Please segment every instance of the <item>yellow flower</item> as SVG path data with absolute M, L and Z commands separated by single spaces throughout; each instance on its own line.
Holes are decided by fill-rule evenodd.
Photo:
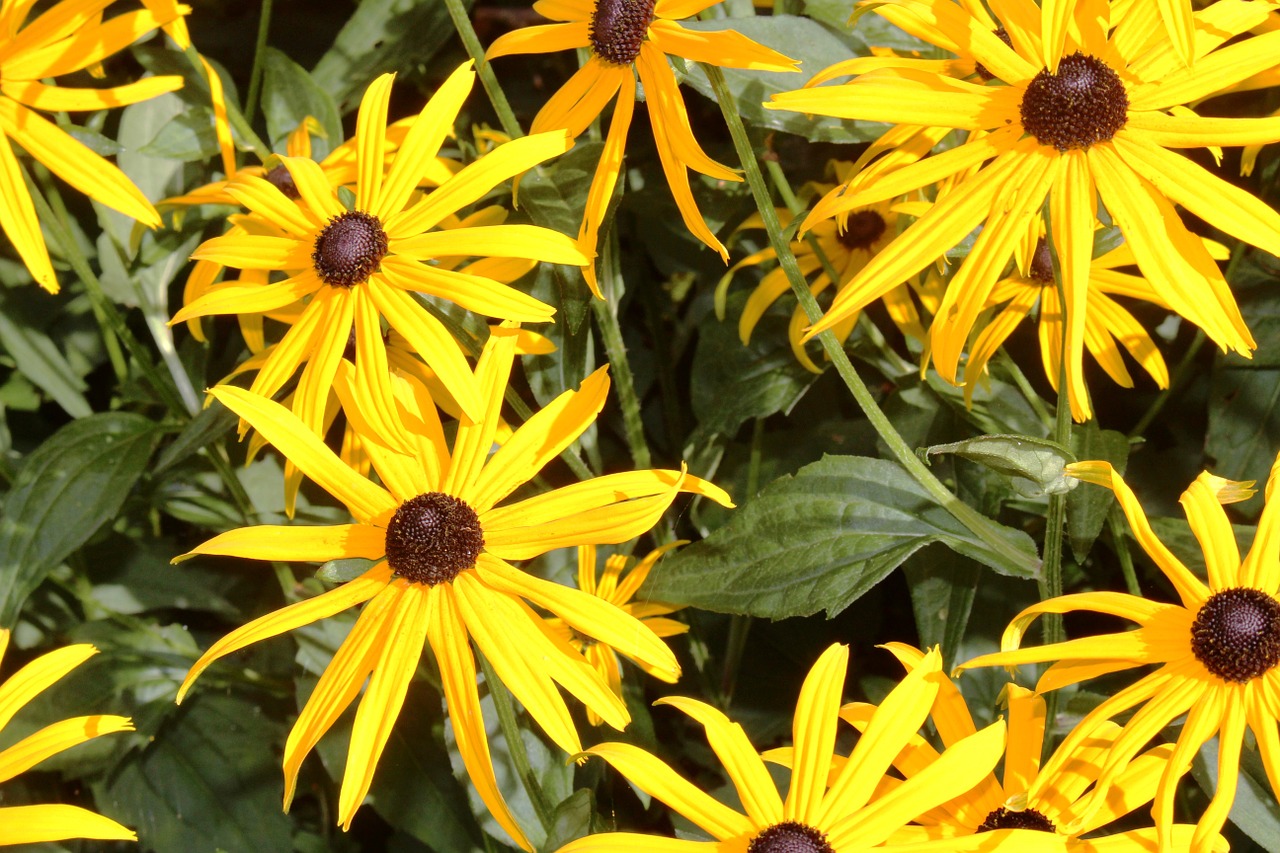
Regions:
M 869 261 L 895 238 L 898 232 L 898 214 L 890 199 L 864 208 L 843 212 L 837 217 L 817 223 L 811 230 L 821 254 L 805 239 L 793 240 L 791 248 L 801 272 L 810 279 L 810 290 L 816 298 L 827 290 L 832 282 L 823 263 L 824 257 L 837 274 L 836 293 L 844 288 Z M 759 320 L 774 302 L 791 289 L 782 267 L 776 267 L 763 276 L 745 304 L 739 323 L 739 336 L 744 345 L 748 343 Z M 886 293 L 883 298 L 890 317 L 902 333 L 923 343 L 925 332 L 909 285 L 902 284 Z M 739 261 L 721 278 L 716 291 L 716 311 L 719 318 L 724 318 L 728 286 L 737 270 L 776 259 L 776 252 L 769 246 Z M 788 330 L 788 337 L 797 360 L 807 369 L 816 373 L 821 370 L 808 355 L 801 340 L 809 319 L 798 304 L 793 311 Z M 835 327 L 835 335 L 843 343 L 851 334 L 859 315 L 855 312 Z M 837 179 L 843 183 L 849 176 L 853 164 L 837 161 L 833 164 Z M 755 212 L 737 230 L 765 228 L 760 215 Z M 785 229 L 793 218 L 788 210 L 778 208 L 776 212 Z M 811 188 L 820 193 L 830 189 L 830 185 L 816 184 Z
M 210 392 L 248 422 L 308 476 L 349 507 L 357 522 L 338 526 L 261 526 L 224 532 L 190 552 L 262 559 L 323 561 L 359 557 L 378 561 L 359 577 L 321 595 L 263 616 L 215 643 L 192 668 L 179 693 L 179 700 L 209 663 L 251 644 L 361 604 L 365 607 L 305 705 L 288 739 L 284 758 L 286 807 L 291 800 L 302 760 L 370 679 L 357 711 L 339 800 L 338 819 L 347 828 L 363 799 L 425 644 L 435 653 L 458 744 L 473 784 L 500 824 L 522 847 L 530 848 L 502 798 L 490 762 L 469 638 L 474 641 L 501 679 L 555 743 L 570 754 L 582 748 L 558 684 L 618 729 L 629 721 L 625 707 L 582 656 L 553 634 L 531 604 L 557 615 L 579 632 L 641 661 L 670 682 L 679 676 L 675 657 L 655 633 L 609 601 L 526 574 L 507 561 L 529 559 L 556 548 L 588 544 L 618 544 L 649 530 L 679 492 L 694 492 L 731 506 L 724 491 L 683 471 L 647 470 L 600 477 L 498 507 L 595 421 L 610 384 L 604 367 L 529 419 L 490 456 L 515 351 L 517 330 L 498 328 L 490 338 L 476 366 L 484 416 L 460 421 L 450 448 L 432 400 L 397 383 L 395 400 L 406 423 L 414 425 L 412 455 L 403 455 L 370 440 L 364 446 L 385 488 L 356 474 L 281 405 L 241 389 L 220 386 Z
M 137 841 L 135 833 L 115 821 L 80 807 L 62 804 L 0 807 L 0 845 L 58 841 L 76 838 Z M 49 725 L 0 752 L 0 782 L 8 781 L 55 754 L 102 735 L 134 729 L 129 718 L 111 715 L 93 715 L 68 719 Z M 26 665 L 0 685 L 0 730 L 4 727 L 23 706 L 97 652 L 92 645 L 79 644 L 65 647 L 43 655 Z M 0 660 L 4 656 L 10 637 L 9 630 L 0 629 Z
M 1029 251 L 1026 244 L 1016 249 L 1017 263 L 1011 274 L 998 282 L 989 295 L 986 313 L 975 322 L 981 330 L 971 346 L 964 374 L 965 400 L 968 405 L 990 359 L 1021 322 L 1038 306 L 1038 332 L 1042 363 L 1047 380 L 1057 390 L 1062 350 L 1062 307 L 1058 289 L 1054 286 L 1051 259 L 1041 226 L 1035 230 L 1042 232 Z M 1117 270 L 1135 263 L 1130 247 L 1125 244 L 1091 261 L 1088 272 L 1084 346 L 1114 382 L 1129 389 L 1134 385 L 1120 350 L 1126 350 L 1162 389 L 1169 386 L 1168 367 L 1150 335 L 1130 312 L 1112 297 L 1119 296 L 1146 301 L 1167 309 L 1167 305 L 1144 278 Z M 1075 398 L 1076 389 L 1086 387 L 1083 379 L 1076 379 L 1083 369 L 1083 352 L 1069 350 L 1066 370 L 1071 410 L 1076 421 L 1087 420 L 1091 411 L 1090 400 Z M 1217 260 L 1227 256 L 1224 246 L 1204 240 L 1207 251 Z
M 662 639 L 688 632 L 687 624 L 666 617 L 682 608 L 657 602 L 632 600 L 658 559 L 671 550 L 688 542 L 680 540 L 662 546 L 652 551 L 628 571 L 630 560 L 625 554 L 614 554 L 606 558 L 604 574 L 598 576 L 596 545 L 581 545 L 578 549 L 578 586 L 580 590 L 610 603 L 637 619 Z M 547 620 L 553 631 L 581 653 L 618 697 L 622 696 L 621 674 L 617 649 L 577 632 L 564 620 L 554 618 Z M 663 672 L 654 670 L 647 662 L 630 658 L 652 677 L 663 678 Z M 593 725 L 599 725 L 604 721 L 588 708 L 588 720 Z
M 1103 805 L 1086 818 L 1078 812 L 1086 791 L 1096 782 L 1109 749 L 1121 733 L 1121 727 L 1108 721 L 1069 750 L 1059 747 L 1042 766 L 1046 709 L 1043 697 L 1010 683 L 1003 692 L 1009 728 L 1002 780 L 990 773 L 975 787 L 916 820 L 919 825 L 902 828 L 892 840 L 907 843 L 971 836 L 999 829 L 1031 829 L 1049 835 L 1048 847 L 1066 853 L 1096 853 L 1102 851 L 1153 851 L 1156 832 L 1152 827 L 1108 832 L 1102 828 L 1150 802 L 1173 747 L 1157 746 L 1135 759 L 1116 780 Z M 943 744 L 956 743 L 977 730 L 963 695 L 949 679 L 942 682 L 931 716 Z M 894 762 L 906 779 L 924 770 L 940 759 L 939 752 L 919 736 Z M 876 707 L 856 702 L 841 709 L 841 717 L 863 731 Z M 886 646 L 910 672 L 923 661 L 923 653 L 909 646 L 893 643 Z M 1191 840 L 1193 826 L 1175 825 L 1171 851 L 1186 851 Z M 1225 853 L 1227 844 L 1220 836 L 1214 841 L 1214 850 Z
M 643 851 L 647 853 L 767 853 L 771 851 L 808 851 L 812 853 L 904 849 L 888 842 L 892 834 L 907 823 L 975 785 L 995 766 L 1004 745 L 1004 725 L 1000 721 L 951 746 L 934 765 L 898 786 L 891 794 L 873 799 L 894 757 L 911 743 L 934 702 L 942 676 L 940 654 L 933 652 L 887 696 L 848 760 L 840 762 L 834 754 L 836 728 L 848 657 L 847 647 L 837 644 L 827 649 L 804 679 L 793 722 L 793 767 L 786 799 L 781 798 L 765 765 L 740 727 L 717 709 L 693 699 L 674 697 L 659 702 L 682 710 L 705 728 L 709 742 L 737 791 L 745 813 L 741 813 L 706 794 L 654 756 L 630 744 L 606 743 L 591 747 L 586 754 L 601 756 L 637 787 L 669 806 L 717 840 L 705 842 L 661 838 L 632 833 L 607 833 L 580 838 L 561 848 L 560 853 Z M 956 841 L 932 849 L 951 851 L 994 849 L 1009 832 Z M 1035 853 L 1040 850 L 1033 833 L 1021 833 L 1030 840 L 1004 849 Z
M 161 225 L 158 212 L 123 172 L 36 112 L 93 111 L 136 103 L 181 88 L 182 78 L 175 76 L 152 77 L 128 84 L 104 89 L 71 88 L 47 85 L 44 80 L 86 69 L 129 46 L 140 37 L 179 20 L 189 7 L 157 2 L 158 10 L 145 9 L 124 13 L 104 22 L 101 12 L 111 1 L 61 0 L 28 23 L 32 2 L 5 3 L 0 9 L 0 225 L 36 282 L 48 292 L 57 292 L 59 288 L 30 195 L 12 147 L 12 141 L 62 179 L 82 193 L 152 228 Z
M 981 85 L 902 60 L 843 84 L 778 94 L 769 106 L 847 118 L 975 131 L 963 145 L 888 172 L 862 191 L 846 195 L 843 205 L 866 205 L 951 179 L 955 185 L 851 282 L 808 336 L 832 327 L 933 261 L 983 224 L 967 258 L 954 275 L 930 331 L 933 357 L 940 374 L 954 383 L 962 349 L 976 319 L 1028 225 L 1047 203 L 1052 219 L 1051 240 L 1061 261 L 1068 345 L 1074 353 L 1084 350 L 1094 215 L 1100 200 L 1122 231 L 1144 276 L 1171 309 L 1201 327 L 1220 347 L 1247 355 L 1254 345 L 1223 276 L 1204 247 L 1180 222 L 1173 206 L 1179 203 L 1217 228 L 1274 254 L 1280 253 L 1280 216 L 1263 202 L 1167 149 L 1250 144 L 1280 139 L 1280 119 L 1204 118 L 1184 107 L 1274 64 L 1280 32 L 1223 43 L 1266 18 L 1268 4 L 1218 3 L 1198 13 L 1195 69 L 1185 67 L 1163 37 L 1156 3 L 1131 3 L 1114 27 L 1111 3 L 1048 2 L 1038 9 L 1030 0 L 1002 2 L 1002 26 L 1010 45 L 953 0 L 890 0 L 888 7 L 916 20 L 914 33 L 947 50 L 962 43 L 993 77 L 994 85 Z M 1088 399 L 1079 374 L 1074 399 Z
M 533 9 L 556 23 L 528 27 L 500 36 L 489 48 L 486 59 L 522 53 L 544 53 L 581 48 L 590 49 L 590 58 L 541 109 L 532 124 L 532 133 L 566 128 L 571 138 L 578 137 L 617 95 L 617 100 L 600 160 L 589 189 L 578 242 L 586 255 L 595 255 L 598 238 L 618 178 L 634 109 L 637 76 L 644 91 L 660 162 L 685 224 L 694 236 L 728 260 L 728 252 L 704 222 L 692 195 L 687 168 L 719 180 L 741 181 L 739 174 L 710 158 L 696 141 L 668 55 L 723 67 L 770 71 L 795 71 L 798 63 L 729 29 L 714 32 L 686 29 L 678 22 L 717 4 L 720 0 L 537 0 Z M 582 271 L 594 293 L 600 295 L 593 264 L 588 262 Z
M 981 656 L 962 668 L 1055 661 L 1037 683 L 1039 693 L 1110 673 L 1153 664 L 1159 667 L 1094 708 L 1069 735 L 1061 748 L 1068 749 L 1093 735 L 1113 717 L 1137 708 L 1110 750 L 1090 803 L 1096 809 L 1127 764 L 1150 739 L 1183 714 L 1188 715 L 1160 780 L 1153 812 L 1163 840 L 1170 838 L 1176 784 L 1204 743 L 1218 735 L 1218 787 L 1197 825 L 1191 849 L 1195 853 L 1210 850 L 1234 800 L 1245 728 L 1252 729 L 1273 790 L 1280 792 L 1280 745 L 1276 709 L 1280 707 L 1280 563 L 1277 557 L 1277 535 L 1280 531 L 1280 500 L 1273 496 L 1280 468 L 1278 459 L 1266 487 L 1267 500 L 1250 553 L 1241 561 L 1232 528 L 1221 505 L 1250 498 L 1252 483 L 1236 483 L 1203 472 L 1180 497 L 1185 513 L 1204 554 L 1208 572 L 1207 584 L 1191 573 L 1155 535 L 1135 495 L 1108 463 L 1093 461 L 1068 464 L 1068 475 L 1113 490 L 1139 543 L 1159 567 L 1179 595 L 1180 604 L 1166 604 L 1116 592 L 1091 592 L 1064 596 L 1027 607 L 1006 629 L 1000 653 Z M 1040 614 L 1078 611 L 1094 611 L 1138 623 L 1137 630 L 1072 640 L 1035 648 L 1018 648 L 1028 627 Z
M 293 410 L 314 433 L 322 429 L 325 400 L 354 327 L 357 380 L 377 402 L 391 400 L 381 324 L 384 318 L 432 368 L 465 413 L 478 420 L 485 406 L 466 360 L 447 328 L 411 295 L 420 292 L 502 320 L 542 322 L 552 319 L 553 307 L 488 277 L 439 268 L 434 261 L 442 257 L 489 255 L 579 265 L 586 260 L 569 237 L 531 224 L 445 229 L 437 227 L 455 211 L 482 198 L 497 184 L 568 148 L 564 132 L 534 135 L 499 146 L 411 204 L 420 180 L 431 165 L 472 87 L 475 74 L 467 62 L 453 73 L 414 120 L 389 168 L 385 168 L 386 118 L 393 75 L 379 76 L 364 94 L 357 121 L 355 206 L 348 211 L 320 165 L 305 157 L 282 157 L 297 203 L 269 180 L 242 174 L 228 184 L 225 191 L 253 213 L 235 220 L 246 232 L 212 238 L 200 246 L 192 257 L 255 272 L 280 271 L 289 277 L 276 283 L 228 282 L 211 287 L 175 315 L 172 324 L 212 313 L 268 313 L 306 298 L 306 307 L 254 379 L 252 392 L 270 397 L 301 367 Z M 387 442 L 403 433 L 385 401 L 361 413 L 376 430 L 370 437 Z

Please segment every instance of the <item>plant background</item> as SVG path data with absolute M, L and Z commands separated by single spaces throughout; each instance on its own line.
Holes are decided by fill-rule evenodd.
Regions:
M 199 651 L 236 624 L 322 588 L 315 569 L 204 558 L 173 567 L 168 560 L 220 529 L 283 520 L 280 460 L 269 451 L 245 468 L 232 417 L 217 406 L 194 415 L 177 401 L 220 379 L 244 354 L 233 319 L 207 320 L 208 346 L 163 325 L 180 299 L 189 254 L 230 209 L 191 209 L 175 228 L 134 237 L 124 218 L 67 192 L 67 224 L 151 361 L 131 357 L 125 381 L 117 381 L 84 285 L 66 272 L 59 297 L 36 289 L 10 249 L 0 253 L 0 624 L 16 626 L 7 669 L 65 642 L 93 642 L 103 652 L 34 703 L 3 734 L 3 746 L 55 719 L 89 711 L 132 715 L 139 731 L 83 745 L 4 786 L 4 803 L 82 801 L 137 829 L 143 850 L 503 850 L 453 751 L 426 657 L 365 806 L 345 835 L 331 813 L 345 748 L 339 726 L 305 765 L 293 811 L 281 814 L 280 754 L 289 723 L 353 618 L 340 616 L 244 652 L 208 672 L 183 707 L 172 704 L 177 685 Z M 689 636 L 673 640 L 686 674 L 673 689 L 628 677 L 627 699 L 635 721 L 624 735 L 580 725 L 586 740 L 623 738 L 657 750 L 703 786 L 729 796 L 710 753 L 677 713 L 648 704 L 666 693 L 697 695 L 729 709 L 761 749 L 785 742 L 800 680 L 821 649 L 836 640 L 853 647 L 846 697 L 880 699 L 901 673 L 877 642 L 943 643 L 949 664 L 995 647 L 1006 620 L 1037 595 L 1034 581 L 997 566 L 892 463 L 832 370 L 815 377 L 796 364 L 786 344 L 787 297 L 765 317 L 748 348 L 737 342 L 736 316 L 759 271 L 743 270 L 731 291 L 728 320 L 716 320 L 711 297 L 724 266 L 682 228 L 639 111 L 628 142 L 627 189 L 614 215 L 616 272 L 608 310 L 617 311 L 654 464 L 689 467 L 731 491 L 739 510 L 679 502 L 658 533 L 709 540 L 663 560 L 648 586 L 655 597 L 688 603 Z M 1117 389 L 1091 368 L 1097 421 L 1074 431 L 1077 454 L 1121 461 L 1161 535 L 1190 566 L 1200 559 L 1175 498 L 1204 466 L 1233 479 L 1264 479 L 1280 443 L 1280 259 L 1237 248 L 1228 276 L 1259 347 L 1252 361 L 1218 355 L 1193 329 L 1147 311 L 1176 377 L 1168 395 L 1139 378 L 1135 390 Z M 258 3 L 198 1 L 188 21 L 197 49 L 214 63 L 241 109 L 255 68 L 263 70 L 255 130 L 275 146 L 307 114 L 327 130 L 319 154 L 351 132 L 360 93 L 378 72 L 399 71 L 391 116 L 413 112 L 466 54 L 443 0 L 275 1 L 265 51 L 257 52 Z M 1045 437 L 1050 431 L 1009 372 L 1015 361 L 1050 408 L 1033 332 L 1021 329 L 970 411 L 958 390 L 916 370 L 917 356 L 874 308 L 849 343 L 857 367 L 910 446 L 927 447 L 993 433 Z M 206 88 L 184 59 L 154 39 L 108 63 L 108 78 L 135 78 L 143 69 L 187 76 L 184 91 L 87 119 L 79 137 L 120 164 L 153 200 L 205 183 L 219 167 Z M 668 813 L 592 762 L 576 768 L 527 728 L 523 737 L 546 790 L 557 803 L 556 826 L 543 838 L 498 737 L 491 739 L 504 791 L 543 850 L 613 820 L 632 828 L 679 832 Z M 792 188 L 822 177 L 829 158 L 851 159 L 882 128 L 761 110 L 767 92 L 798 86 L 805 75 L 726 73 L 758 153 L 779 163 Z M 878 44 L 912 51 L 927 48 L 870 14 L 848 32 L 846 2 L 795 0 L 777 16 L 733 0 L 717 11 L 747 35 L 785 52 L 801 49 L 809 73 Z M 525 357 L 522 397 L 543 404 L 606 360 L 587 291 L 575 269 L 544 267 L 526 282 L 537 296 L 558 306 L 555 356 Z M 1122 588 L 1121 554 L 1131 554 L 1144 593 L 1169 593 L 1111 512 L 1111 496 L 1083 488 L 1069 499 L 1065 588 Z M 1004 475 L 957 455 L 936 454 L 931 465 L 972 506 L 1010 527 L 1026 548 L 1043 548 L 1046 498 L 1021 494 Z M 518 216 L 573 234 L 600 144 L 588 133 L 570 153 L 521 183 Z M 523 125 L 576 67 L 571 53 L 501 59 L 495 69 Z M 1280 815 L 1258 763 L 1249 763 L 1229 831 L 1234 850 L 1280 850 Z M 704 76 L 687 68 L 685 96 L 696 134 L 713 158 L 735 164 L 734 150 Z M 592 470 L 618 470 L 633 455 L 615 396 L 579 450 Z M 754 209 L 747 186 L 697 179 L 694 191 L 710 225 L 725 236 Z M 524 3 L 483 0 L 470 9 L 481 41 L 540 20 Z M 1003 674 L 981 671 L 961 679 L 977 714 L 992 717 Z M 460 156 L 474 156 L 470 130 L 498 122 L 479 86 L 458 125 Z M 1278 158 L 1273 146 L 1243 185 L 1275 205 Z M 340 514 L 318 490 L 304 486 L 297 521 L 334 522 Z M 1280 107 L 1277 93 L 1257 92 L 1219 108 L 1254 115 Z M 1061 697 L 1063 729 L 1097 700 L 1083 689 Z M 559 552 L 533 569 L 571 584 L 574 554 Z M 1262 497 L 1232 508 L 1246 543 Z M 1187 782 L 1182 807 L 1194 815 L 1207 799 Z M 733 242 L 735 258 L 761 245 L 763 234 Z M 1071 635 L 1108 627 L 1068 617 Z M 554 483 L 573 480 L 561 462 L 545 474 Z M 1228 151 L 1221 174 L 1236 175 L 1239 152 Z M 1207 783 L 1212 757 L 1195 774 Z

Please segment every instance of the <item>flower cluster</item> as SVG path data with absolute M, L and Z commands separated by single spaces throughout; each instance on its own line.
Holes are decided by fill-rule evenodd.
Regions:
M 1218 172 L 1226 148 L 1241 148 L 1239 172 L 1276 174 L 1261 148 L 1280 139 L 1280 111 L 1205 103 L 1280 88 L 1280 0 L 857 0 L 844 30 L 821 4 L 774 0 L 770 26 L 721 0 L 538 0 L 484 47 L 459 0 L 443 0 L 471 58 L 442 72 L 412 51 L 415 89 L 379 60 L 341 65 L 358 82 L 341 99 L 266 43 L 268 3 L 243 103 L 229 75 L 192 43 L 188 7 L 169 0 L 2 0 L 0 10 L 0 223 L 16 261 L 0 258 L 0 278 L 45 301 L 63 293 L 77 335 L 90 313 L 104 336 L 71 358 L 39 330 L 19 329 L 0 290 L 0 615 L 0 651 L 127 630 L 143 635 L 187 600 L 81 594 L 110 574 L 78 549 L 163 536 L 166 560 L 216 572 L 217 558 L 275 563 L 280 585 L 218 627 L 184 624 L 138 692 L 164 693 L 165 713 L 190 715 L 232 668 L 259 687 L 241 652 L 273 638 L 335 630 L 331 655 L 299 655 L 296 720 L 280 726 L 283 811 L 309 796 L 307 769 L 350 729 L 325 821 L 348 831 L 386 773 L 419 674 L 440 694 L 430 751 L 474 796 L 465 828 L 529 850 L 808 853 L 967 851 L 1223 853 L 1246 750 L 1256 748 L 1272 793 L 1280 796 L 1280 463 L 1275 459 L 1252 546 L 1243 558 L 1224 506 L 1250 500 L 1254 486 L 1203 472 L 1180 497 L 1204 572 L 1158 535 L 1120 464 L 1136 437 L 1072 426 L 1100 416 L 1088 372 L 1133 389 L 1132 361 L 1162 390 L 1193 368 L 1197 344 L 1170 369 L 1164 350 L 1182 320 L 1226 354 L 1248 358 L 1276 333 L 1248 325 L 1235 271 L 1247 251 L 1280 257 L 1280 212 Z M 941 645 L 885 644 L 904 674 L 856 681 L 847 644 L 826 638 L 814 664 L 785 648 L 804 675 L 788 735 L 733 697 L 752 616 L 831 615 L 906 564 L 917 624 L 968 618 L 978 582 L 929 589 L 931 545 L 1041 581 L 1041 598 L 1014 616 L 995 651 L 945 672 Z M 65 840 L 139 841 L 117 820 L 14 787 L 16 804 L 0 807 L 0 845 Z M 135 731 L 128 716 L 66 718 L 0 744 L 0 783 L 99 735 Z M 82 641 L 31 658 L 0 685 L 0 727 L 98 650 Z M 11 438 L 6 407 L 16 404 L 45 430 L 38 391 L 81 420 L 101 401 L 109 422 L 44 455 Z M 561 86 L 527 109 L 528 135 L 498 82 L 517 57 L 572 52 Z M 574 795 L 547 803 L 525 740 L 620 804 L 652 797 L 682 821 Z M 766 437 L 766 421 L 803 404 L 816 422 L 842 412 L 818 377 L 833 362 L 868 423 Z M 672 226 L 701 260 L 668 268 L 665 245 L 650 253 L 663 295 L 630 287 L 643 265 L 623 261 L 627 216 L 655 246 Z M 803 462 L 866 435 L 895 456 L 873 483 Z M 968 420 L 963 439 L 914 453 L 876 402 L 893 394 L 919 443 L 941 427 L 924 389 Z M 962 671 L 1044 663 L 1034 689 L 1003 681 L 990 708 L 960 690 Z M 1112 532 L 1130 592 L 1109 591 L 1084 557 L 1115 497 Z M 1051 713 L 1059 690 L 1153 666 L 1077 715 Z M 1142 596 L 1121 536 L 1121 513 L 1177 602 Z M 1177 799 L 1194 760 L 1217 738 L 1216 777 L 1201 805 Z M 842 142 L 789 172 L 787 139 L 809 123 Z M 231 468 L 277 453 L 276 513 Z M 113 772 L 95 770 L 64 798 L 123 808 Z M 1059 616 L 1083 610 L 1137 627 L 1062 640 Z M 1053 414 L 1010 355 L 1028 335 L 1057 403 Z M 1014 413 L 974 404 L 1007 368 L 1021 398 Z M 768 529 L 744 531 L 729 491 L 774 508 Z M 684 665 L 711 701 L 670 694 L 643 710 L 644 691 L 680 682 Z M 135 146 L 137 107 L 155 98 L 167 103 L 151 143 Z M 226 492 L 232 512 L 166 502 L 182 489 Z M 817 64 L 778 32 L 829 40 L 838 61 Z M 479 77 L 504 130 L 462 125 L 477 115 Z M 627 349 L 668 335 L 677 343 L 631 368 Z M 773 319 L 787 327 L 771 364 L 754 357 Z M 152 157 L 174 165 L 151 184 L 122 167 Z M 116 305 L 142 310 L 160 367 Z M 944 483 L 921 462 L 939 452 L 962 458 Z M 1082 567 L 1061 596 L 1065 529 Z M 718 101 L 711 120 L 685 100 L 685 83 Z M 860 379 L 851 351 L 884 374 L 878 393 Z M 658 736 L 656 728 L 697 731 L 711 750 Z M 153 489 L 131 521 L 122 485 Z M 1042 646 L 1023 645 L 1040 616 L 1052 619 Z M 134 714 L 149 749 L 159 714 Z M 638 304 L 646 325 L 623 329 L 624 304 Z M 712 389 L 699 384 L 717 369 L 742 374 Z M 616 381 L 621 425 L 602 415 Z M 66 205 L 54 177 L 87 197 Z M 355 109 L 344 143 L 340 99 Z M 656 385 L 664 402 L 646 409 L 640 398 Z M 1043 563 L 1025 531 L 1044 535 Z

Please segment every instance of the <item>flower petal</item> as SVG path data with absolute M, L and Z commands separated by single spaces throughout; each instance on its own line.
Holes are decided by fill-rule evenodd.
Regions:
M 56 804 L 0 807 L 0 845 L 9 845 L 57 841 L 79 838 L 106 840 L 137 841 L 136 833 L 113 820 L 76 806 Z
M 183 561 L 198 554 L 230 556 L 264 560 L 321 562 L 354 557 L 378 559 L 385 555 L 385 530 L 365 524 L 346 524 L 329 526 L 303 525 L 262 525 L 235 529 L 218 535 L 176 558 L 174 562 Z
M 24 666 L 0 685 L 0 730 L 9 724 L 15 713 L 39 694 L 99 651 L 89 644 L 76 644 L 57 649 L 42 655 Z M 0 652 L 7 644 L 9 634 L 5 630 Z
M 553 317 L 555 308 L 514 288 L 477 275 L 445 269 L 403 257 L 389 256 L 382 261 L 380 274 L 388 284 L 400 289 L 428 294 L 453 302 L 466 310 L 496 318 L 518 322 L 549 322 Z

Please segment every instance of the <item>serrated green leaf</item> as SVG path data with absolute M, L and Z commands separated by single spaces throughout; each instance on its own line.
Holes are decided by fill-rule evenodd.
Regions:
M 282 736 L 281 723 L 270 719 L 256 703 L 234 695 L 197 692 L 164 721 L 143 749 L 131 755 L 100 789 L 99 802 L 105 810 L 137 830 L 142 848 L 152 850 L 222 850 L 232 853 L 290 849 L 290 820 L 280 809 L 281 782 L 279 760 L 272 747 Z
M 653 571 L 642 592 L 647 598 L 717 611 L 778 619 L 826 611 L 829 617 L 840 612 L 918 550 L 937 541 L 1004 574 L 1026 576 L 1025 572 L 1009 565 L 940 506 L 898 465 L 886 460 L 845 456 L 828 456 L 790 476 L 774 481 L 709 537 L 665 558 Z M 1005 528 L 1007 539 L 1034 555 L 1034 545 L 1024 533 Z
M 788 110 L 765 109 L 764 104 L 773 94 L 799 89 L 821 69 L 856 56 L 846 39 L 823 24 L 807 18 L 783 15 L 681 22 L 689 30 L 710 32 L 732 29 L 791 58 L 804 58 L 797 73 L 750 71 L 726 68 L 723 72 L 741 118 L 748 125 L 795 134 L 814 141 L 844 143 L 863 142 L 878 138 L 889 126 L 881 123 L 848 121 L 827 116 L 809 115 Z M 685 81 L 703 95 L 714 100 L 714 94 L 704 72 L 694 64 L 690 64 Z
M 1254 480 L 1264 477 L 1274 462 L 1280 443 L 1280 294 L 1277 290 L 1280 274 L 1276 268 L 1264 266 L 1254 259 L 1240 264 L 1238 272 L 1231 283 L 1246 321 L 1258 345 L 1250 361 L 1231 354 L 1215 354 L 1212 376 L 1209 380 L 1209 422 L 1204 448 L 1212 460 L 1214 474 L 1235 480 Z M 1252 517 L 1262 510 L 1263 501 L 1261 495 L 1233 506 L 1235 510 Z
M 1015 489 L 1026 498 L 1071 492 L 1080 482 L 1063 474 L 1065 464 L 1074 460 L 1066 449 L 1049 440 L 1013 435 L 983 435 L 957 442 L 929 447 L 918 452 L 927 461 L 930 456 L 942 453 L 954 454 L 983 465 L 1009 477 Z
M 13 625 L 25 599 L 53 568 L 90 538 L 103 523 L 114 517 L 145 468 L 159 435 L 158 427 L 143 415 L 117 412 L 93 415 L 65 425 L 25 459 L 5 500 L 0 525 L 0 625 Z
M 4 299 L 0 296 L 0 346 L 14 361 L 19 372 L 47 394 L 73 418 L 85 418 L 93 412 L 83 393 L 88 387 L 72 368 L 56 344 L 43 332 L 24 323 L 16 322 L 4 311 Z
M 278 50 L 267 47 L 263 58 L 264 80 L 262 102 L 268 133 L 268 140 L 274 150 L 283 152 L 287 136 L 309 116 L 315 119 L 324 130 L 325 136 L 312 138 L 312 156 L 319 161 L 343 142 L 343 130 L 340 116 L 334 99 L 325 89 L 318 85 L 309 73 Z
M 1114 497 L 1108 488 L 1078 488 L 1067 496 L 1066 514 L 1068 533 L 1073 555 L 1078 563 L 1082 563 L 1099 534 L 1114 503 Z M 1109 462 L 1122 476 L 1126 469 L 1130 445 L 1126 436 L 1121 432 L 1100 429 L 1095 420 L 1072 428 L 1073 450 L 1078 460 L 1104 460 Z
M 423 3 L 418 0 L 362 0 L 329 49 L 311 71 L 314 82 L 330 94 L 344 113 L 354 109 L 368 84 L 380 74 L 391 71 L 409 70 L 428 59 L 444 44 L 456 35 L 444 2 Z

